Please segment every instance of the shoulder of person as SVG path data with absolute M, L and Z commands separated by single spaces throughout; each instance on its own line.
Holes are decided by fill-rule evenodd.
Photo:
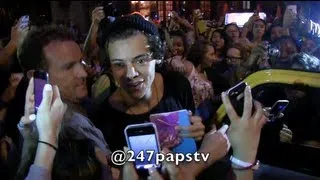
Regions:
M 192 64 L 193 63 L 187 60 L 186 60 L 184 61 L 183 61 L 185 68 L 185 70 L 188 75 L 191 74 L 192 71 L 194 67 L 194 65 Z
M 165 74 L 162 74 L 164 81 L 165 88 L 176 89 L 178 91 L 185 91 L 186 89 L 186 87 L 190 86 L 190 84 L 187 78 L 180 73 L 178 72 L 169 72 Z

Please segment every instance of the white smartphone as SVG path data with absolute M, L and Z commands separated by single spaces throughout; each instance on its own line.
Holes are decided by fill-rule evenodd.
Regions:
M 157 168 L 161 168 L 159 167 L 161 166 L 156 164 L 156 154 L 161 152 L 159 141 L 158 134 L 156 127 L 154 123 L 144 123 L 142 124 L 136 124 L 127 126 L 124 131 L 128 147 L 134 152 L 135 166 L 138 172 L 139 174 L 139 172 L 144 174 L 148 172 L 148 169 L 152 167 Z M 149 158 L 139 159 L 139 153 L 143 153 L 144 157 L 148 156 L 152 150 L 153 154 L 152 158 Z

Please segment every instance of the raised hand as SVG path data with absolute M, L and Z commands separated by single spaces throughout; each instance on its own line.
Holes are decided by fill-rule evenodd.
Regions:
M 199 150 L 201 152 L 210 154 L 208 162 L 205 162 L 209 165 L 211 165 L 212 164 L 226 155 L 230 148 L 230 143 L 226 133 L 229 127 L 228 125 L 224 125 L 217 131 L 216 132 L 215 128 L 213 129 L 204 136 L 201 146 Z
M 61 100 L 59 90 L 57 86 L 52 86 L 48 84 L 46 84 L 43 91 L 43 98 L 38 110 L 37 113 L 36 123 L 39 135 L 39 140 L 42 141 L 48 142 L 56 146 L 57 146 L 57 142 L 58 136 L 59 133 L 62 120 L 67 107 Z
M 96 7 L 92 12 L 92 23 L 96 23 L 96 24 L 100 23 L 101 20 L 105 18 L 105 14 L 102 6 L 98 6 L 100 7 Z
M 197 116 L 193 116 L 191 112 L 189 112 L 189 116 L 191 123 L 191 125 L 187 127 L 183 127 L 181 126 L 177 127 L 177 130 L 181 131 L 180 135 L 183 137 L 191 137 L 196 139 L 194 140 L 200 141 L 203 137 L 205 133 L 205 126 L 203 125 L 201 117 Z
M 254 106 L 255 111 L 252 115 L 252 109 L 253 103 L 252 99 L 251 90 L 248 85 L 245 90 L 244 108 L 242 118 L 237 114 L 232 105 L 229 98 L 224 91 L 222 94 L 222 99 L 228 116 L 231 122 L 230 127 L 228 131 L 228 136 L 232 147 L 234 151 L 233 156 L 243 161 L 247 162 L 254 163 L 256 159 L 257 149 L 259 144 L 261 131 L 262 127 L 266 123 L 267 119 L 260 103 L 255 101 Z
M 29 30 L 29 25 L 23 25 L 22 18 L 24 17 L 21 17 L 18 21 L 11 29 L 11 39 L 10 41 L 15 44 L 17 45 L 21 43 L 28 32 Z

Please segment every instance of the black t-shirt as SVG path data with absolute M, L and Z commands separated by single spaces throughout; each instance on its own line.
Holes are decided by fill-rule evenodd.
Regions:
M 111 107 L 109 103 L 109 99 L 102 103 L 98 111 L 97 111 L 92 119 L 96 126 L 98 128 L 103 132 L 105 139 L 109 146 L 112 151 L 123 149 L 123 146 L 126 146 L 126 142 L 124 134 L 124 130 L 128 125 L 149 122 L 149 118 L 150 114 L 167 112 L 179 110 L 184 109 L 191 110 L 193 113 L 195 109 L 192 93 L 190 84 L 188 80 L 183 76 L 178 73 L 171 72 L 171 73 L 162 74 L 164 83 L 164 92 L 163 96 L 158 105 L 157 105 L 148 112 L 143 114 L 135 115 L 127 114 L 124 112 L 119 111 Z

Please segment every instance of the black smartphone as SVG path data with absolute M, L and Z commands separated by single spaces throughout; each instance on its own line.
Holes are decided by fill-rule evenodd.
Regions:
M 241 82 L 231 88 L 227 91 L 227 95 L 228 95 L 231 102 L 235 110 L 239 116 L 242 116 L 243 112 L 244 102 L 244 93 L 246 86 L 248 86 L 249 85 L 245 82 Z
M 140 124 L 130 125 L 126 127 L 124 131 L 128 147 L 134 152 L 135 167 L 139 175 L 144 176 L 148 176 L 148 169 L 152 167 L 159 169 L 161 168 L 161 165 L 156 163 L 156 154 L 160 153 L 160 147 L 158 135 L 156 127 L 154 123 L 143 123 L 145 124 Z M 151 157 L 151 153 L 153 153 L 152 155 Z M 140 157 L 145 157 L 143 158 Z
M 284 112 L 289 103 L 289 101 L 287 100 L 279 100 L 275 102 L 271 108 L 271 110 L 269 112 L 270 116 L 274 118 L 273 119 L 277 117 L 280 113 Z
M 118 11 L 114 3 L 113 2 L 103 1 L 101 4 L 102 7 L 103 5 L 104 14 L 105 12 L 105 17 L 111 16 L 113 17 L 117 17 L 118 15 Z
M 227 95 L 229 96 L 230 100 L 233 99 L 239 100 L 240 99 L 244 97 L 244 92 L 247 85 L 247 83 L 245 82 L 240 82 L 240 83 L 231 88 L 227 91 Z
M 33 73 L 34 81 L 34 91 L 35 107 L 35 111 L 36 113 L 41 103 L 43 96 L 43 89 L 45 85 L 49 83 L 49 76 L 47 72 L 43 71 L 36 71 Z

